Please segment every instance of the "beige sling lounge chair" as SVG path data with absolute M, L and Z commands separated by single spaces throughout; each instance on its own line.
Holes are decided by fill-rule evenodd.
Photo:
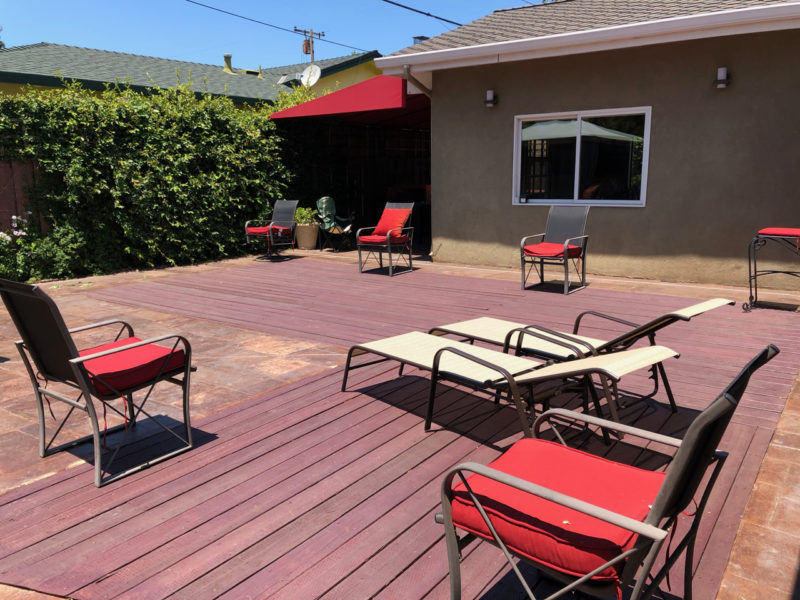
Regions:
M 428 332 L 434 335 L 456 335 L 470 342 L 478 341 L 501 346 L 506 353 L 513 348 L 516 354 L 531 356 L 554 361 L 567 361 L 588 356 L 608 354 L 630 349 L 639 340 L 646 339 L 655 346 L 655 332 L 678 321 L 688 321 L 693 317 L 715 308 L 735 304 L 731 300 L 715 298 L 658 317 L 644 324 L 639 324 L 594 311 L 586 311 L 579 314 L 575 321 L 572 333 L 559 332 L 534 324 L 529 325 L 490 317 L 481 317 L 433 328 Z M 609 340 L 605 340 L 579 335 L 580 324 L 586 316 L 593 316 L 625 325 L 628 330 Z M 654 387 L 651 396 L 658 392 L 658 377 L 660 373 L 673 412 L 677 411 L 676 406 L 663 364 L 659 363 L 651 365 Z
M 583 379 L 586 394 L 584 402 L 590 394 L 600 415 L 599 399 L 590 378 L 595 373 L 616 382 L 626 374 L 652 365 L 678 354 L 663 346 L 650 346 L 612 355 L 594 356 L 569 362 L 549 365 L 539 361 L 472 345 L 420 332 L 411 332 L 404 334 L 354 346 L 348 352 L 341 390 L 346 391 L 349 370 L 391 360 L 400 362 L 400 375 L 406 364 L 431 373 L 431 382 L 425 429 L 430 430 L 437 383 L 441 378 L 476 389 L 507 393 L 516 409 L 526 436 L 530 436 L 530 424 L 527 409 L 533 414 L 533 398 L 529 397 L 527 407 L 521 397 L 520 388 L 526 385 L 531 391 L 534 385 L 544 382 L 577 377 Z M 351 359 L 366 354 L 378 355 L 379 359 L 353 365 Z M 606 398 L 614 419 L 618 420 L 614 402 L 606 388 Z

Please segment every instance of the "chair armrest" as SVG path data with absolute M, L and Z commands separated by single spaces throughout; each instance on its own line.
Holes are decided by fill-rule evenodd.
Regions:
M 576 318 L 573 329 L 573 334 L 577 334 L 582 320 L 585 315 L 590 315 L 609 320 L 631 327 L 638 327 L 639 324 L 616 317 L 595 311 L 585 311 L 579 314 Z
M 588 241 L 588 234 L 586 235 L 577 236 L 569 238 L 564 240 L 564 246 L 565 256 L 569 244 L 573 241 L 578 240 L 584 240 L 581 244 L 582 249 L 585 245 L 586 241 Z
M 602 428 L 628 434 L 644 439 L 677 448 L 681 446 L 682 440 L 653 432 L 586 414 L 559 408 L 555 408 L 542 413 L 533 423 L 534 437 L 538 438 L 543 424 L 554 418 L 560 418 L 565 420 L 576 421 L 598 426 Z M 562 444 L 566 445 L 561 436 L 557 434 Z
M 453 347 L 445 347 L 440 349 L 435 353 L 432 368 L 432 372 L 435 376 L 439 371 L 439 364 L 441 359 L 441 355 L 447 352 L 458 355 L 460 357 L 473 362 L 498 373 L 503 378 L 510 383 L 515 381 L 513 377 L 508 371 L 497 365 Z M 492 384 L 493 380 L 486 380 L 482 382 L 484 386 L 488 386 Z M 454 373 L 458 377 L 463 377 Z
M 387 232 L 386 236 L 387 246 L 390 242 L 390 237 L 392 236 L 392 232 L 398 231 L 403 232 L 411 232 L 412 237 L 414 227 L 408 226 L 400 228 L 400 227 L 391 229 Z
M 378 226 L 373 226 L 369 227 L 363 227 L 358 229 L 356 233 L 357 238 L 358 237 L 362 235 L 362 232 L 367 231 L 374 231 L 374 229 Z
M 245 222 L 245 228 L 246 228 L 252 225 L 259 224 L 266 224 L 269 222 L 264 219 L 252 219 Z
M 70 329 L 67 331 L 71 334 L 111 325 L 118 324 L 122 326 L 115 339 L 119 339 L 122 330 L 127 329 L 128 337 L 132 337 L 134 333 L 132 326 L 127 322 L 120 320 L 106 320 L 108 321 L 99 322 L 75 328 Z
M 522 238 L 520 242 L 520 251 L 522 252 L 525 245 L 528 245 L 528 241 L 538 237 L 538 238 L 543 239 L 546 233 L 539 233 L 537 234 L 529 235 Z
M 511 337 L 514 333 L 518 333 L 517 346 L 517 352 L 521 352 L 523 341 L 523 337 L 527 335 L 538 338 L 563 347 L 575 353 L 577 357 L 581 358 L 585 356 L 587 349 L 590 354 L 597 354 L 595 347 L 585 341 L 573 338 L 571 336 L 540 326 L 532 324 L 524 327 L 512 329 L 506 336 L 503 351 L 507 353 L 510 348 L 510 341 Z M 583 346 L 585 350 L 580 350 L 578 346 Z
M 175 334 L 167 334 L 138 342 L 92 354 L 71 359 L 69 362 L 78 366 L 83 362 L 138 347 L 151 344 L 169 339 L 174 339 L 176 340 L 173 346 L 173 351 L 177 346 L 179 342 L 183 346 L 188 359 L 191 355 L 191 346 L 189 342 L 185 337 Z
M 462 473 L 466 471 L 471 472 L 532 495 L 569 508 L 598 519 L 607 522 L 658 542 L 666 538 L 668 531 L 578 499 L 481 464 L 467 461 L 452 468 L 445 474 L 441 492 L 443 506 L 450 503 L 453 478 L 458 475 L 464 483 L 466 479 Z M 480 513 L 484 513 L 483 507 L 478 503 Z M 474 502 L 478 502 L 467 487 Z M 480 515 L 485 518 L 485 514 Z

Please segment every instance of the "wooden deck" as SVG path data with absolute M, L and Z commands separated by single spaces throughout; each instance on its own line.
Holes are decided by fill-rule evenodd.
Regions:
M 412 369 L 399 378 L 394 367 L 384 364 L 353 371 L 347 393 L 340 392 L 340 368 L 254 397 L 236 407 L 195 423 L 197 447 L 192 451 L 98 490 L 92 486 L 91 464 L 67 470 L 0 497 L 0 582 L 76 598 L 192 598 L 444 598 L 449 591 L 441 526 L 434 523 L 441 473 L 464 459 L 487 463 L 520 435 L 514 412 L 458 387 L 444 388 L 437 402 L 433 431 L 425 434 L 422 425 L 428 378 Z M 127 285 L 94 293 L 103 300 L 222 322 L 273 334 L 318 340 L 342 346 L 486 314 L 567 328 L 578 311 L 594 309 L 641 321 L 695 303 L 694 299 L 587 289 L 571 296 L 519 290 L 516 283 L 418 272 L 391 278 L 309 260 L 292 260 Z M 631 402 L 622 414 L 623 420 L 679 437 L 690 421 L 765 343 L 774 343 L 784 351 L 753 378 L 722 446 L 731 453 L 704 519 L 696 559 L 695 589 L 697 598 L 712 598 L 719 585 L 738 523 L 776 422 L 800 366 L 796 345 L 800 324 L 795 314 L 761 310 L 746 314 L 737 307 L 725 307 L 664 330 L 657 340 L 682 354 L 667 365 L 680 412 L 671 416 L 662 391 L 651 401 Z M 498 551 L 487 544 L 472 544 L 464 560 L 464 597 L 503 598 L 523 597 Z M 662 456 L 633 447 L 628 439 L 609 448 L 593 438 L 580 441 L 588 449 L 654 467 L 663 462 Z M 624 379 L 625 389 L 646 391 L 651 383 L 642 375 Z M 605 338 L 612 329 L 599 322 L 585 334 Z M 675 576 L 666 598 L 682 597 L 680 577 Z M 208 368 L 199 354 L 194 358 L 199 369 Z M 574 407 L 574 398 L 559 401 Z

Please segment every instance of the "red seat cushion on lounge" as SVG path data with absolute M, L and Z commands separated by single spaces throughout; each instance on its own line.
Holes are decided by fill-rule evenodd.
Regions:
M 371 245 L 386 245 L 386 232 L 382 235 L 365 235 L 359 236 L 358 241 L 360 244 Z M 391 244 L 400 244 L 408 242 L 408 236 L 404 235 L 396 236 L 392 235 L 389 239 Z
M 542 242 L 540 243 L 524 246 L 523 250 L 525 255 L 529 256 L 559 258 L 563 258 L 564 252 L 564 248 L 563 243 Z M 567 252 L 569 258 L 576 258 L 581 256 L 582 250 L 580 246 L 569 245 Z
M 768 227 L 770 228 L 765 228 L 758 231 L 758 235 L 770 236 L 787 237 L 800 237 L 800 228 L 790 228 L 772 227 Z
M 157 375 L 181 369 L 185 366 L 185 353 L 181 348 L 173 351 L 169 348 L 154 344 L 145 345 L 89 360 L 83 363 L 90 375 L 91 382 L 101 396 L 117 395 L 110 387 L 120 391 L 136 387 L 153 380 Z M 105 351 L 141 341 L 138 337 L 130 337 L 84 350 L 78 353 L 83 356 Z M 164 359 L 169 356 L 165 367 Z
M 270 229 L 272 229 L 272 237 L 290 237 L 292 234 L 292 228 L 275 225 L 268 225 L 270 226 L 252 227 L 247 227 L 247 235 L 270 235 Z
M 569 575 L 582 576 L 634 545 L 636 536 L 624 529 L 477 475 L 471 475 L 468 480 L 504 543 L 519 554 Z M 618 463 L 552 442 L 538 439 L 521 439 L 489 466 L 506 473 L 638 520 L 646 518 L 666 473 L 648 471 Z M 492 540 L 491 535 L 463 486 L 460 482 L 455 488 L 452 509 L 454 523 L 462 529 Z M 617 566 L 607 568 L 593 578 L 598 581 L 616 581 L 624 565 L 619 562 Z
M 397 229 L 404 227 L 411 213 L 411 209 L 385 208 L 379 221 L 372 233 L 373 236 L 382 236 L 385 243 L 385 237 L 390 230 Z M 391 235 L 392 239 L 403 236 L 402 231 L 391 231 Z

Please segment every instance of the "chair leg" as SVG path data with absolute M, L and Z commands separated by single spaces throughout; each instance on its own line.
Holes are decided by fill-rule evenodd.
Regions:
M 565 295 L 569 293 L 569 259 L 565 256 L 564 263 L 564 293 Z
M 389 266 L 389 277 L 393 276 L 393 266 L 392 253 L 392 249 L 390 245 L 387 249 L 388 260 Z
M 429 400 L 426 414 L 426 418 L 424 428 L 425 431 L 429 431 L 432 423 L 432 419 L 434 406 L 434 402 L 436 390 L 438 379 L 438 375 L 431 373 L 431 381 L 429 391 Z
M 526 263 L 525 259 L 523 254 L 523 256 L 521 256 L 521 289 L 523 290 L 525 289 L 526 279 Z
M 360 243 L 357 247 L 358 254 L 359 272 L 363 272 L 363 266 L 361 248 L 361 247 Z
M 460 600 L 461 596 L 460 563 L 461 559 L 460 545 L 457 534 L 454 526 L 452 522 L 452 518 L 448 516 L 443 519 L 443 521 L 449 569 L 450 589 L 450 596 L 451 600 Z

